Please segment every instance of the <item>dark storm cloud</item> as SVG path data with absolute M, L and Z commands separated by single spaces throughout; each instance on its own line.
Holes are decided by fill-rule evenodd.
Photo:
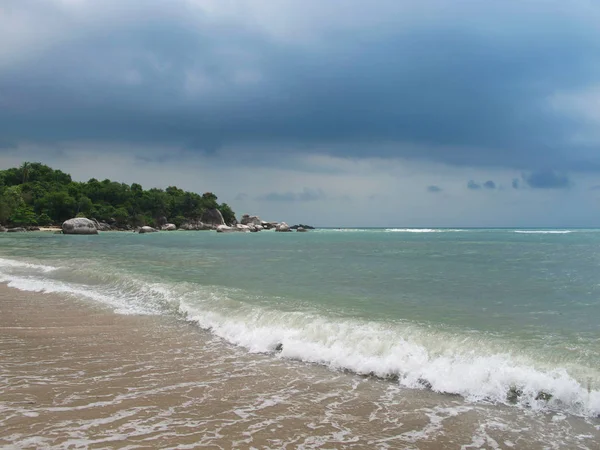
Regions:
M 438 193 L 443 191 L 444 190 L 440 187 L 436 185 L 431 185 L 427 187 L 427 192 L 432 193 Z
M 496 185 L 494 181 L 490 180 L 487 180 L 483 185 L 483 187 L 487 189 L 492 190 L 496 189 Z
M 467 184 L 467 188 L 471 190 L 479 190 L 481 189 L 481 185 L 473 180 L 469 180 Z
M 325 193 L 321 190 L 316 190 L 308 188 L 304 188 L 301 192 L 286 192 L 282 193 L 276 192 L 272 192 L 258 197 L 258 200 L 272 201 L 277 202 L 306 202 L 320 200 L 326 198 Z
M 523 178 L 527 185 L 532 188 L 547 189 L 564 189 L 571 186 L 571 182 L 566 174 L 555 171 L 547 170 L 537 171 L 528 174 L 524 174 Z
M 464 166 L 497 166 L 536 171 L 542 159 L 545 167 L 560 169 L 600 169 L 600 156 L 579 144 L 567 144 L 581 126 L 575 119 L 547 106 L 555 92 L 582 90 L 600 81 L 595 68 L 600 62 L 600 32 L 593 22 L 551 7 L 543 17 L 525 1 L 496 11 L 457 2 L 448 20 L 421 19 L 412 24 L 410 7 L 405 14 L 392 14 L 386 9 L 398 7 L 392 2 L 381 2 L 376 13 L 390 19 L 380 27 L 356 27 L 327 33 L 329 23 L 323 17 L 305 32 L 328 38 L 308 43 L 296 36 L 281 39 L 243 20 L 218 22 L 202 14 L 195 20 L 188 2 L 172 1 L 167 14 L 152 14 L 161 2 L 136 0 L 136 20 L 105 20 L 100 26 L 72 26 L 73 20 L 52 10 L 56 3 L 25 1 L 12 3 L 36 17 L 33 23 L 45 24 L 46 15 L 65 27 L 68 39 L 45 40 L 44 52 L 28 57 L 26 49 L 4 64 L 0 54 L 0 138 L 8 142 L 81 140 L 167 143 L 214 155 L 223 147 L 256 144 L 279 145 L 288 152 L 312 144 L 325 151 L 344 156 L 392 156 L 423 159 Z M 346 10 L 360 9 L 360 3 L 339 4 Z M 515 13 L 529 26 L 521 28 L 514 23 Z M 309 2 L 307 9 L 321 7 Z

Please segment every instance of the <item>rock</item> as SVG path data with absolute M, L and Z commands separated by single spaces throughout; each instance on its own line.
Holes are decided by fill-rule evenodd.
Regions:
M 168 224 L 168 221 L 166 217 L 162 216 L 163 217 L 158 217 L 156 220 L 156 225 L 161 228 Z
M 6 231 L 10 233 L 11 232 L 26 232 L 27 230 L 25 228 L 21 227 L 14 227 L 12 228 L 8 228 Z
M 140 228 L 138 232 L 140 234 L 151 233 L 159 231 L 149 226 L 144 226 Z
M 177 226 L 174 224 L 170 223 L 166 223 L 160 228 L 164 231 L 173 231 L 177 230 Z
M 99 222 L 97 219 L 93 218 L 91 219 L 93 223 L 94 222 L 95 225 L 97 230 L 102 231 L 109 231 L 113 228 L 110 225 L 104 222 Z
M 241 224 L 246 225 L 252 225 L 261 226 L 262 228 L 262 223 L 263 221 L 257 216 L 251 216 L 247 214 L 244 214 L 241 219 Z
M 270 223 L 272 222 L 261 221 L 262 228 L 268 230 L 274 228 L 276 224 Z
M 30 231 L 40 231 L 40 228 L 36 226 L 29 226 L 25 228 L 27 229 L 25 230 Z
M 296 232 L 307 232 L 308 230 L 302 227 L 297 227 L 296 230 Z
M 207 209 L 203 214 L 201 218 L 201 222 L 205 224 L 211 225 L 216 228 L 220 225 L 225 225 L 224 219 L 221 213 L 218 209 Z
M 218 227 L 217 225 L 216 231 L 219 233 L 221 233 L 234 232 L 238 230 L 235 228 L 230 227 L 226 225 L 220 225 Z
M 0 232 L 6 232 L 7 230 L 5 227 L 1 226 L 0 227 Z
M 212 226 L 204 223 L 200 221 L 192 220 L 190 220 L 185 222 L 178 228 L 181 230 L 186 230 L 190 231 L 195 230 L 193 231 L 200 230 L 211 230 L 216 229 L 216 226 Z
M 235 230 L 241 232 L 249 232 L 251 231 L 250 226 L 241 224 L 237 224 L 235 228 L 232 228 Z
M 300 228 L 300 227 L 305 229 L 306 230 L 314 230 L 315 228 L 311 226 L 303 224 L 298 224 L 290 227 L 290 229 L 296 229 Z
M 281 222 L 276 226 L 275 231 L 280 232 L 289 232 L 291 231 L 289 226 L 284 222 Z
M 98 231 L 94 222 L 86 218 L 74 218 L 63 222 L 62 227 L 63 234 L 87 235 L 98 234 Z

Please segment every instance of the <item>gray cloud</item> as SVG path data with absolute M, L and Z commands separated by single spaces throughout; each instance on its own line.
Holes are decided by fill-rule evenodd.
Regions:
M 496 185 L 494 181 L 490 180 L 487 180 L 483 185 L 483 187 L 487 189 L 492 190 L 496 189 Z
M 565 173 L 549 170 L 543 170 L 525 174 L 522 176 L 527 185 L 532 188 L 547 189 L 564 189 L 570 187 L 571 183 L 568 177 Z
M 204 9 L 202 3 L 174 0 L 169 3 L 169 14 L 164 14 L 164 4 L 156 0 L 132 0 L 136 20 L 127 20 L 127 14 L 115 0 L 83 3 L 76 8 L 64 3 L 24 0 L 10 4 L 15 11 L 31 20 L 23 25 L 0 22 L 0 40 L 12 43 L 9 49 L 0 51 L 0 138 L 9 142 L 104 141 L 176 144 L 191 150 L 215 155 L 221 148 L 270 145 L 287 152 L 300 152 L 313 145 L 338 156 L 374 156 L 422 159 L 463 166 L 507 167 L 536 172 L 543 165 L 558 170 L 600 170 L 600 156 L 591 144 L 572 140 L 588 125 L 549 101 L 558 92 L 578 92 L 600 82 L 595 68 L 600 62 L 599 6 L 550 1 L 542 7 L 530 1 L 485 6 L 459 2 L 449 10 L 442 1 L 423 8 L 419 2 L 379 2 L 367 12 L 358 2 L 324 4 L 310 1 L 268 7 L 272 15 L 258 9 L 259 3 L 240 3 L 235 11 L 215 3 Z M 337 13 L 343 8 L 345 14 L 323 14 L 323 7 Z M 527 27 L 514 24 L 516 13 Z M 431 14 L 431 10 L 444 10 L 447 14 Z M 290 22 L 289 31 L 278 24 Z
M 467 184 L 467 188 L 471 190 L 479 190 L 481 189 L 481 185 L 477 183 L 473 180 L 469 180 Z
M 272 192 L 258 197 L 258 200 L 261 200 L 275 202 L 307 202 L 325 199 L 326 197 L 325 193 L 321 190 L 316 190 L 305 187 L 302 191 L 298 192 L 286 192 L 282 193 L 278 192 Z
M 427 187 L 427 192 L 432 193 L 438 193 L 443 191 L 444 190 L 440 187 L 436 185 L 431 185 Z

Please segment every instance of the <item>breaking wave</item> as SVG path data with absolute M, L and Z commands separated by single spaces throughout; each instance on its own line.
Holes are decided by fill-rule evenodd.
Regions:
M 185 282 L 173 284 L 152 282 L 120 272 L 78 267 L 54 267 L 0 259 L 0 281 L 23 291 L 55 293 L 93 300 L 114 308 L 116 312 L 130 314 L 175 314 L 231 343 L 246 348 L 249 352 L 271 353 L 275 356 L 324 365 L 334 370 L 347 370 L 358 374 L 388 379 L 408 388 L 427 389 L 442 393 L 457 394 L 468 400 L 514 404 L 540 410 L 559 410 L 582 416 L 600 416 L 600 373 L 595 369 L 587 368 L 577 377 L 564 368 L 545 366 L 533 356 L 516 349 L 512 351 L 491 341 L 485 334 L 452 332 L 407 322 L 379 322 L 328 316 L 321 311 L 307 310 L 286 311 L 275 308 L 253 305 L 235 299 L 232 289 Z

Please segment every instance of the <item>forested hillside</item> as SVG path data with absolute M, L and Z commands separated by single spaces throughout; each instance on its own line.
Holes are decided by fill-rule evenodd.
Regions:
M 78 216 L 91 218 L 130 226 L 154 225 L 158 218 L 166 217 L 178 226 L 186 219 L 198 220 L 206 209 L 216 208 L 220 210 L 226 223 L 232 223 L 235 219 L 234 213 L 226 203 L 218 204 L 216 195 L 208 191 L 201 195 L 171 186 L 164 190 L 155 188 L 144 190 L 140 184 L 135 183 L 130 185 L 108 180 L 99 181 L 93 178 L 86 182 L 74 182 L 70 175 L 40 163 L 24 163 L 20 167 L 0 170 L 0 224 L 20 226 L 61 224 L 65 220 Z

